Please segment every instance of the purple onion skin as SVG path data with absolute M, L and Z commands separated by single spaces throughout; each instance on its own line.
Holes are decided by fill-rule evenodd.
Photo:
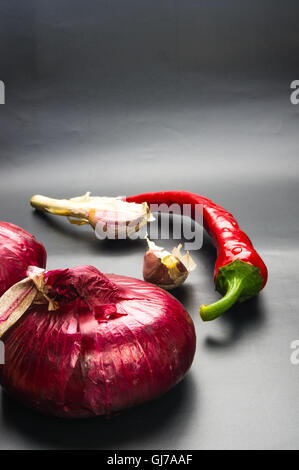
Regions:
M 48 271 L 48 282 L 61 297 L 59 310 L 49 312 L 46 305 L 33 305 L 13 327 L 4 334 L 6 357 L 4 366 L 0 367 L 0 384 L 11 394 L 28 405 L 45 413 L 62 417 L 77 418 L 99 415 L 108 415 L 153 399 L 165 393 L 182 379 L 190 367 L 195 353 L 196 339 L 193 321 L 180 303 L 167 292 L 149 283 L 127 277 L 110 274 L 104 275 L 92 267 L 85 266 L 66 270 Z
M 37 241 L 33 236 L 21 228 L 13 224 L 5 222 L 0 222 L 0 296 L 10 287 L 17 282 L 25 278 L 27 267 L 30 265 L 44 268 L 46 264 L 46 252 L 42 244 Z

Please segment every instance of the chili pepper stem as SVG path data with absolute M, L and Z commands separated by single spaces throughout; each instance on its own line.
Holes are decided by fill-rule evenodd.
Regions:
M 215 302 L 209 305 L 201 305 L 199 313 L 203 321 L 209 321 L 213 320 L 229 309 L 233 305 L 234 305 L 239 298 L 242 292 L 243 288 L 243 279 L 241 278 L 235 277 L 228 281 L 228 287 L 226 293 L 222 298 Z

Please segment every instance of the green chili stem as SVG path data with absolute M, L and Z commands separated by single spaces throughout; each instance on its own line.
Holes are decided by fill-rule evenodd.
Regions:
M 202 305 L 200 308 L 200 315 L 203 321 L 210 321 L 218 317 L 236 303 L 243 289 L 243 279 L 236 277 L 228 281 L 228 288 L 226 294 L 222 298 L 215 302 L 209 305 Z

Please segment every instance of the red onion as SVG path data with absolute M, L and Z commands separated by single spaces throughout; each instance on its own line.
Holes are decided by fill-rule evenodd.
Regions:
M 136 279 L 110 274 L 104 275 L 92 266 L 82 266 L 70 269 L 47 271 L 31 267 L 27 271 L 28 278 L 9 289 L 0 300 L 0 325 L 5 326 L 11 310 L 3 309 L 5 302 L 16 289 L 27 289 L 29 284 L 36 293 L 32 304 L 2 336 L 5 346 L 5 364 L 0 367 L 0 384 L 11 394 L 26 404 L 43 412 L 68 417 L 84 417 L 107 414 L 151 400 L 164 393 L 181 380 L 191 365 L 194 356 L 196 340 L 193 322 L 181 304 L 172 296 L 156 286 Z M 27 294 L 21 298 L 16 299 L 21 306 Z M 6 263 L 5 254 L 0 261 Z M 24 264 L 27 258 L 24 252 Z
M 4 222 L 0 222 L 0 296 L 11 286 L 22 279 L 26 277 L 26 270 L 29 265 L 45 267 L 46 263 L 46 252 L 42 244 L 38 242 L 33 236 L 21 228 L 11 223 Z

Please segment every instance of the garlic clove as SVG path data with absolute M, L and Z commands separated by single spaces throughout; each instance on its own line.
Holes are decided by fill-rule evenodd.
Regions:
M 89 192 L 82 196 L 66 199 L 54 199 L 39 195 L 33 196 L 30 201 L 31 205 L 37 209 L 46 211 L 53 214 L 67 216 L 70 223 L 78 225 L 90 224 L 96 231 L 98 237 L 101 238 L 101 235 L 105 235 L 105 238 L 126 238 L 142 228 L 152 219 L 148 205 L 145 203 L 129 203 L 119 197 L 92 197 Z
M 188 252 L 183 256 L 180 251 L 182 246 L 181 244 L 173 249 L 171 253 L 158 246 L 153 242 L 147 239 L 149 249 L 145 254 L 143 268 L 143 276 L 145 280 L 165 289 L 169 290 L 179 286 L 187 279 L 189 272 L 195 269 L 196 265 Z

